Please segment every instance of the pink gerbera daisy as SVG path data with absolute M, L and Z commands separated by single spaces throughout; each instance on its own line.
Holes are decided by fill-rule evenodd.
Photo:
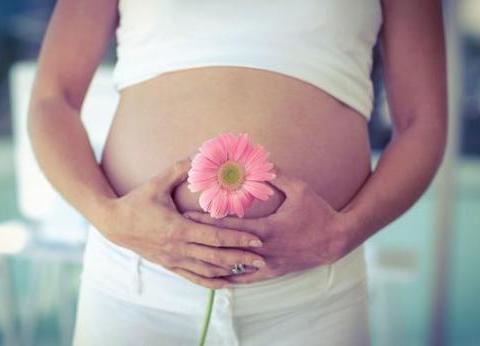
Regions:
M 267 161 L 269 154 L 261 145 L 254 146 L 250 143 L 247 132 L 236 136 L 231 133 L 225 133 L 204 142 L 200 148 L 200 153 L 196 154 L 192 161 L 192 166 L 188 173 L 189 191 L 194 192 L 202 191 L 199 199 L 199 203 L 202 209 L 214 218 L 221 218 L 234 213 L 242 218 L 247 210 L 251 205 L 255 198 L 265 201 L 275 192 L 265 182 L 273 179 L 277 176 L 273 172 L 269 172 L 273 167 L 272 163 Z

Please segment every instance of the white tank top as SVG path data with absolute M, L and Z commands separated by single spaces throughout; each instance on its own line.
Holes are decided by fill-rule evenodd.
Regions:
M 204 66 L 242 66 L 272 71 L 302 80 L 323 90 L 369 119 L 373 106 L 373 87 L 370 75 L 372 64 L 372 53 L 382 21 L 381 0 L 205 0 L 119 0 L 120 21 L 116 32 L 117 42 L 117 60 L 114 71 L 114 79 L 117 90 L 154 77 L 164 72 Z

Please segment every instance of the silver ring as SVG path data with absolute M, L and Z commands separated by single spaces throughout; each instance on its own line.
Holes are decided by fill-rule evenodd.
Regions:
M 231 270 L 232 273 L 236 275 L 238 274 L 242 274 L 242 273 L 246 272 L 246 268 L 245 265 L 240 263 L 241 264 L 234 264 L 233 268 Z

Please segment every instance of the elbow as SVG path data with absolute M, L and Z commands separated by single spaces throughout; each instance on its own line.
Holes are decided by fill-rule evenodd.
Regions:
M 431 151 L 435 161 L 437 169 L 439 167 L 444 159 L 447 150 L 448 136 L 448 117 L 446 113 L 442 116 L 436 117 L 432 119 L 425 119 L 424 131 L 425 137 L 432 140 L 426 140 L 426 145 L 429 145 Z
M 447 150 L 448 136 L 448 117 L 446 111 L 434 116 L 420 116 L 408 118 L 408 120 L 401 123 L 397 123 L 393 130 L 392 139 L 393 140 L 404 137 L 419 143 L 423 151 L 427 153 L 436 168 L 440 166 L 445 156 Z
M 35 147 L 36 141 L 41 133 L 45 132 L 45 130 L 53 120 L 51 115 L 52 113 L 52 107 L 48 104 L 52 102 L 45 99 L 32 96 L 28 108 L 26 120 L 26 132 L 30 142 L 33 147 Z
M 48 131 L 51 127 L 60 123 L 63 117 L 70 115 L 73 111 L 68 105 L 62 96 L 58 95 L 48 97 L 44 96 L 38 96 L 33 93 L 28 108 L 26 126 L 27 135 L 33 145 L 38 135 Z
M 31 93 L 29 102 L 28 107 L 26 121 L 26 129 L 28 137 L 32 141 L 35 135 L 39 130 L 39 125 L 40 121 L 44 118 L 45 110 L 45 106 L 49 98 L 46 93 L 46 89 L 44 85 L 40 86 L 34 82 L 33 88 Z
M 45 131 L 48 127 L 56 122 L 56 114 L 60 113 L 59 110 L 64 110 L 66 103 L 66 92 L 57 83 L 52 83 L 50 80 L 44 81 L 35 80 L 33 85 L 27 110 L 26 123 L 26 127 L 27 135 L 31 142 L 39 134 Z

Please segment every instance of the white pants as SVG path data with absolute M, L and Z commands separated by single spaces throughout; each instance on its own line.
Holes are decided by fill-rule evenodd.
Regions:
M 205 344 L 211 346 L 310 345 L 360 346 L 370 345 L 368 314 L 368 298 L 363 250 L 361 246 L 334 264 L 301 271 L 250 284 L 238 284 L 230 288 L 216 290 L 210 325 Z M 112 244 L 91 227 L 84 260 L 84 266 L 78 304 L 74 340 L 74 346 L 181 345 L 198 345 L 205 316 L 209 289 L 196 284 L 160 266 L 147 261 L 130 251 Z

